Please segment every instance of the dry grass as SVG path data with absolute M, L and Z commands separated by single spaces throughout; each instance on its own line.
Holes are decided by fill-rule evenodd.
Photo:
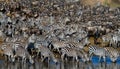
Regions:
M 120 1 L 118 0 L 82 0 L 82 4 L 87 5 L 95 6 L 99 1 L 102 5 L 109 5 L 111 7 L 120 7 Z
M 0 36 L 0 47 L 3 42 L 3 40 Z M 3 53 L 3 52 L 0 48 L 0 55 L 4 54 Z
M 109 4 L 111 7 L 120 7 L 120 1 L 116 2 L 118 1 L 112 0 L 111 1 Z
M 99 1 L 102 5 L 104 2 L 104 0 L 80 0 L 83 2 L 81 3 L 85 5 L 89 5 L 93 6 L 97 4 Z
M 99 38 L 98 37 L 97 42 L 101 44 L 96 44 L 98 45 L 94 44 L 94 38 L 92 37 L 89 38 L 90 44 L 90 45 L 95 46 L 104 47 L 108 45 L 110 43 L 108 42 L 103 42 L 101 38 Z M 84 49 L 87 53 L 89 50 L 88 46 L 89 47 L 89 45 L 84 47 Z

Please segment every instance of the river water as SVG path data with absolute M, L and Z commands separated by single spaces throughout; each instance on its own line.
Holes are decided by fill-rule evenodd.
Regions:
M 94 63 L 96 64 L 92 63 L 87 63 L 79 62 L 79 63 L 70 61 L 68 62 L 64 62 L 63 64 L 63 62 L 56 64 L 51 61 L 49 64 L 46 62 L 35 61 L 35 64 L 25 63 L 19 61 L 18 63 L 18 61 L 14 63 L 6 62 L 4 60 L 0 60 L 0 69 L 120 69 L 120 64 L 112 63 L 106 64 L 108 63 Z

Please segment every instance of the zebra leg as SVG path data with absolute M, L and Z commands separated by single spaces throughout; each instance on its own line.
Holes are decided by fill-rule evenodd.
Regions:
M 8 56 L 8 61 L 11 61 L 11 56 Z
M 13 56 L 11 56 L 11 61 L 14 62 L 15 62 L 15 57 Z
M 22 62 L 24 62 L 24 57 L 22 57 Z
M 65 54 L 62 54 L 61 57 L 62 61 L 64 61 L 64 58 Z
M 60 53 L 59 47 L 58 49 L 57 47 L 58 53 Z
M 74 62 L 76 57 L 73 57 L 72 63 L 73 62 Z
M 8 59 L 7 55 L 3 55 L 5 56 L 5 61 L 8 61 Z
M 45 56 L 41 56 L 41 61 L 43 62 L 45 58 L 43 57 Z
M 106 62 L 106 58 L 107 57 L 103 56 L 104 62 Z
M 99 56 L 99 63 L 101 59 L 101 56 Z
M 52 49 L 52 45 L 50 45 L 52 44 L 48 45 L 48 47 L 51 51 Z
M 26 58 L 24 58 L 24 62 L 26 62 Z
M 92 53 L 89 55 L 91 61 L 92 58 Z
M 79 62 L 77 55 L 76 57 L 76 61 Z
M 18 59 L 18 62 L 20 62 L 20 57 L 16 58 Z
M 35 54 L 34 53 L 34 49 L 32 47 L 31 51 L 31 55 Z
M 34 62 L 34 61 L 32 57 L 30 55 L 29 57 L 29 61 L 32 65 Z
M 117 46 L 118 47 L 120 47 L 120 41 L 118 41 Z
M 40 52 L 40 50 L 37 50 L 37 58 L 39 56 Z
M 69 60 L 67 59 L 69 58 L 65 57 L 65 61 Z
M 48 65 L 50 61 L 50 57 L 48 57 Z

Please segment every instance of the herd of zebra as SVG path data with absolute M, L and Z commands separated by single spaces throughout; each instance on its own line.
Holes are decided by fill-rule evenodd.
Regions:
M 56 63 L 61 62 L 59 61 L 70 60 L 77 61 L 81 60 L 85 62 L 91 61 L 92 56 L 94 55 L 99 56 L 99 62 L 103 57 L 105 62 L 106 57 L 110 57 L 110 58 L 114 63 L 120 55 L 120 49 L 119 51 L 120 45 L 120 8 L 117 8 L 113 9 L 109 7 L 101 5 L 96 6 L 92 8 L 92 7 L 83 5 L 78 2 L 71 3 L 67 3 L 64 0 L 60 1 L 61 0 L 45 0 L 35 1 L 35 2 L 31 0 L 20 0 L 19 2 L 15 2 L 11 0 L 13 2 L 7 3 L 1 2 L 0 5 L 0 35 L 1 41 L 0 48 L 1 54 L 3 54 L 8 61 L 13 62 L 18 61 L 16 60 L 21 60 L 24 62 L 29 61 L 30 63 L 34 63 L 34 61 L 37 57 L 39 58 L 40 56 L 41 60 L 41 61 L 45 61 L 47 57 L 48 61 L 52 60 Z M 102 39 L 102 43 L 104 43 L 108 42 L 108 44 L 103 47 L 99 46 L 98 39 L 98 38 Z M 94 44 L 91 43 L 89 39 L 91 35 L 95 38 L 94 43 Z M 59 53 L 61 59 L 58 59 L 58 57 L 55 53 Z M 85 49 L 88 48 L 88 50 Z
M 35 61 L 36 57 L 40 57 L 42 62 L 43 61 L 47 58 L 49 63 L 50 60 L 52 60 L 56 63 L 61 62 L 59 61 L 70 60 L 77 61 L 77 63 L 80 59 L 84 62 L 92 61 L 91 60 L 92 56 L 94 55 L 99 56 L 99 62 L 103 57 L 105 63 L 106 61 L 106 57 L 110 57 L 111 61 L 114 62 L 117 60 L 120 55 L 120 51 L 116 49 L 119 48 L 120 36 L 119 37 L 120 33 L 118 30 L 116 34 L 116 32 L 107 34 L 100 37 L 98 38 L 102 38 L 102 41 L 105 42 L 109 42 L 109 45 L 108 45 L 104 47 L 97 46 L 93 45 L 91 45 L 89 38 L 89 36 L 85 36 L 80 40 L 77 42 L 69 37 L 69 39 L 66 35 L 67 38 L 64 40 L 59 40 L 58 38 L 54 37 L 51 38 L 51 36 L 44 38 L 44 36 L 40 35 L 41 36 L 36 36 L 34 33 L 30 36 L 27 38 L 22 36 L 20 37 L 7 37 L 3 40 L 5 41 L 1 43 L 0 50 L 4 51 L 2 53 L 5 57 L 8 61 L 15 62 L 15 60 L 21 60 L 24 62 L 26 62 L 27 59 L 30 63 L 34 63 L 34 59 Z M 61 60 L 56 57 L 56 52 L 60 54 L 61 58 Z M 87 46 L 90 49 L 87 51 L 83 48 Z M 1 30 L 1 39 L 4 33 Z M 71 58 L 72 56 L 72 59 L 68 59 Z M 111 34 L 113 35 L 110 35 Z

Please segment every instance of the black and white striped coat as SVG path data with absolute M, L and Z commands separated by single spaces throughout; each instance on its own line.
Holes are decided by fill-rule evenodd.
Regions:
M 105 62 L 106 55 L 106 52 L 104 48 L 99 47 L 95 46 L 90 46 L 89 49 L 89 55 L 91 60 L 92 54 L 93 54 L 97 56 L 99 56 L 99 62 L 103 56 Z
M 27 58 L 32 65 L 34 62 L 33 58 L 32 57 L 28 52 L 25 47 L 27 45 L 20 42 L 14 42 L 13 45 L 14 53 L 15 51 L 14 57 L 19 58 L 19 57 L 23 59 L 22 60 L 24 63 L 26 60 Z M 18 58 L 18 60 L 19 60 L 19 59 Z
M 62 48 L 66 47 L 67 45 L 65 41 L 61 41 L 57 40 L 58 41 L 52 41 L 52 45 L 55 50 L 56 48 L 58 52 L 60 52 L 59 49 Z
M 84 48 L 84 46 L 89 44 L 91 42 L 89 42 L 87 37 L 83 39 L 79 42 L 75 42 L 71 41 L 69 43 L 69 41 L 65 44 L 67 44 L 67 47 L 72 48 L 79 49 L 79 50 Z
M 67 57 L 73 57 L 73 61 L 75 58 L 77 62 L 78 60 L 78 55 L 76 49 L 65 47 L 61 49 L 61 54 L 62 52 L 61 56 L 62 62 L 64 59 L 66 54 Z M 67 58 L 66 57 L 66 59 L 67 59 Z
M 48 64 L 51 58 L 56 64 L 58 61 L 52 51 L 50 51 L 47 47 L 42 45 L 43 44 L 36 44 L 38 48 L 38 52 L 41 54 L 41 58 L 43 62 L 45 58 L 48 58 Z
M 120 55 L 118 51 L 112 47 L 106 47 L 104 48 L 106 52 L 106 56 L 109 56 L 113 63 L 114 62 L 115 62 Z
M 13 50 L 14 52 L 13 48 L 12 43 L 3 43 L 1 47 L 1 48 L 3 51 L 3 55 L 8 56 L 8 58 L 6 58 L 7 60 L 11 62 L 11 61 L 14 62 L 15 60 L 14 54 Z

